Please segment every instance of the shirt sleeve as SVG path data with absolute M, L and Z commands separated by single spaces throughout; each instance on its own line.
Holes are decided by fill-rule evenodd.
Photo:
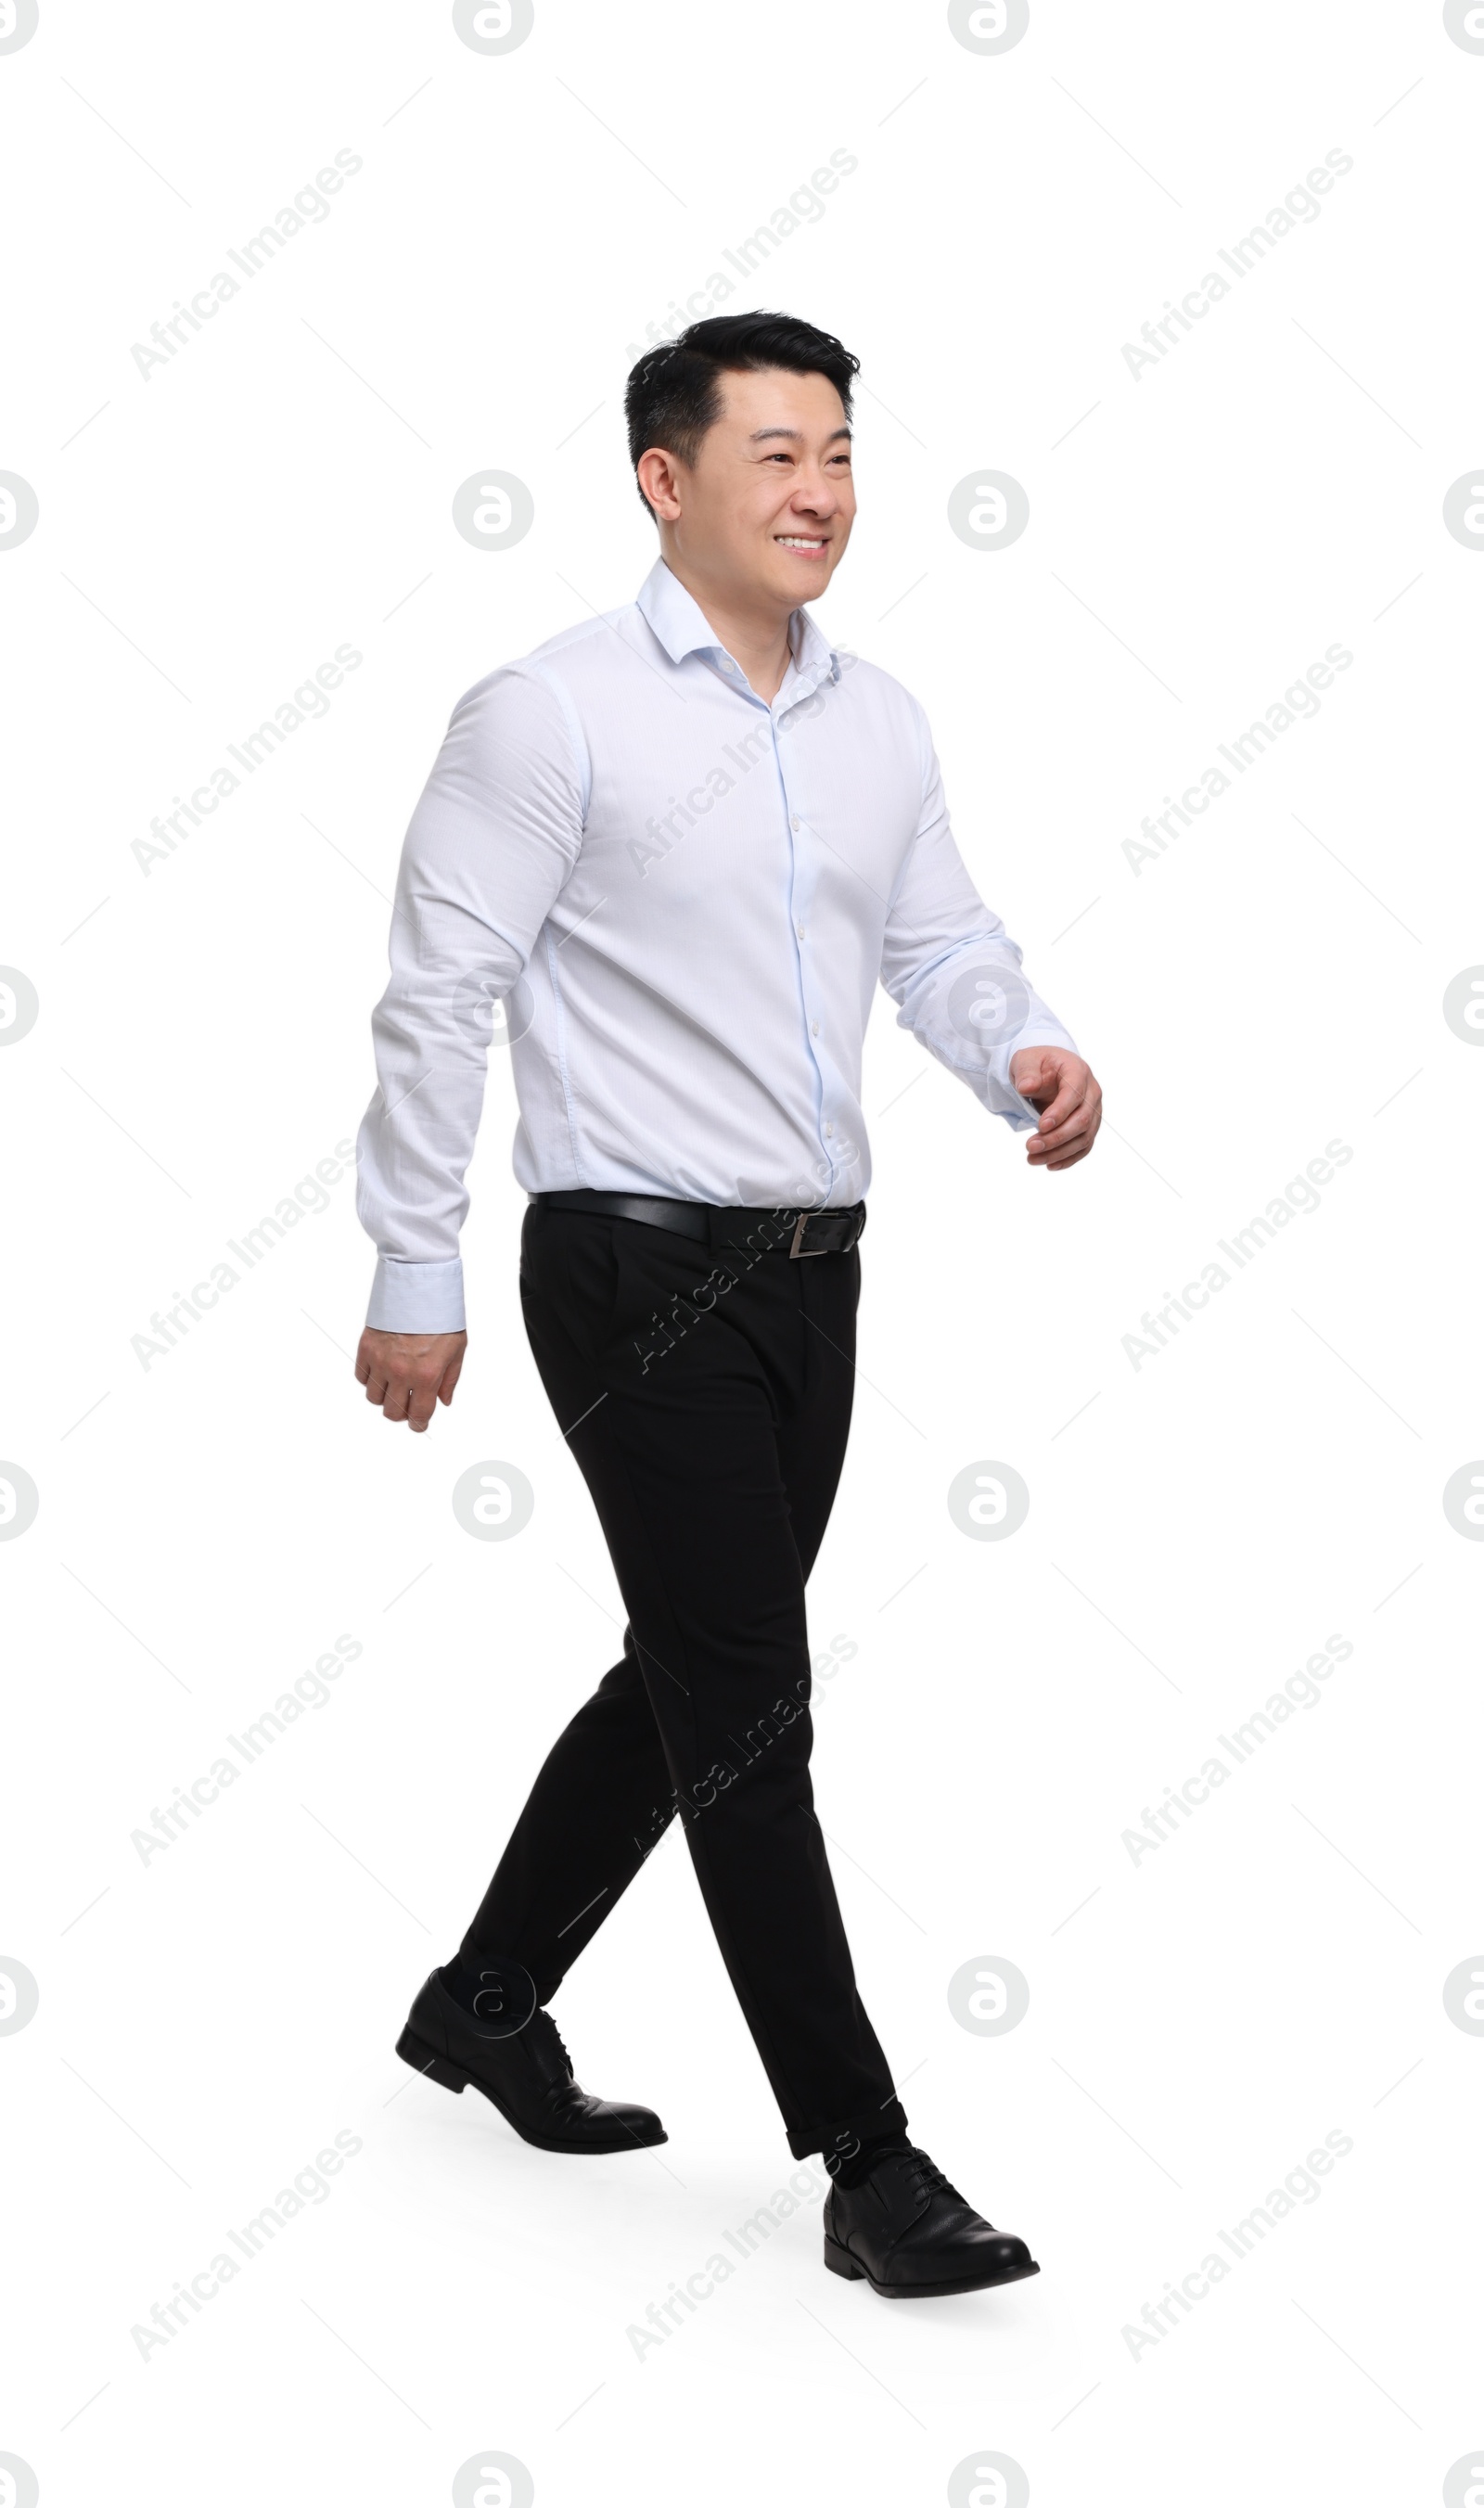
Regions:
M 390 940 L 390 979 L 371 1017 L 377 1086 L 358 1134 L 357 1212 L 379 1253 L 367 1322 L 394 1331 L 453 1331 L 464 1326 L 459 1237 L 469 1200 L 463 1181 L 476 1139 L 496 1003 L 515 998 L 536 939 L 577 858 L 585 810 L 585 766 L 576 730 L 550 685 L 535 675 L 509 668 L 479 684 L 460 701 L 403 842 Z
M 938 762 L 922 711 L 912 699 L 922 756 L 922 803 L 916 833 L 890 903 L 883 937 L 880 981 L 898 1007 L 898 1022 L 971 1088 L 983 1105 L 1020 1132 L 1035 1128 L 1039 1111 L 1011 1085 L 1011 1056 L 1025 1046 L 1054 1045 L 1077 1051 L 1073 1038 L 1022 975 L 1020 950 L 995 913 L 980 898 L 953 839 Z

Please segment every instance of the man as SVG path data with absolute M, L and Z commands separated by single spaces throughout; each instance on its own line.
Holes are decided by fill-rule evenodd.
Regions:
M 854 517 L 849 414 L 857 359 L 811 324 L 765 313 L 704 320 L 635 366 L 626 396 L 631 454 L 661 551 L 634 605 L 579 624 L 484 680 L 460 702 L 403 847 L 389 983 L 373 1021 L 380 1085 L 360 1132 L 359 1211 L 381 1256 L 355 1371 L 371 1402 L 420 1434 L 455 1390 L 466 1342 L 458 1247 L 494 1002 L 504 1002 L 520 1113 L 514 1172 L 529 1193 L 519 1281 L 527 1333 L 556 1417 L 593 1494 L 629 1617 L 621 1657 L 554 1745 L 456 1958 L 427 1980 L 397 2051 L 445 2087 L 477 2086 L 527 2140 L 555 2151 L 618 2151 L 666 2139 L 654 2114 L 584 2093 L 545 2007 L 674 1815 L 680 1817 L 718 1941 L 798 2157 L 826 2157 L 826 2264 L 892 2297 L 969 2291 L 1036 2271 L 1024 2243 L 980 2218 L 915 2145 L 859 1994 L 812 1799 L 804 1585 L 827 1522 L 847 1440 L 868 1154 L 859 1096 L 863 1030 L 878 978 L 914 1035 L 1029 1142 L 1031 1163 L 1060 1171 L 1093 1147 L 1101 1094 L 1070 1038 L 1020 975 L 1020 951 L 976 894 L 953 842 L 924 715 L 897 682 L 833 646 L 807 613 L 844 555 Z

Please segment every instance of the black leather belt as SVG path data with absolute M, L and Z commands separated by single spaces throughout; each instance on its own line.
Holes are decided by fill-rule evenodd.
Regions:
M 712 1243 L 715 1221 L 726 1219 L 756 1227 L 761 1220 L 771 1219 L 793 1226 L 788 1250 L 791 1259 L 852 1250 L 866 1226 L 865 1201 L 843 1208 L 821 1210 L 726 1208 L 703 1202 L 595 1190 L 577 1189 L 531 1194 L 531 1203 L 543 1207 L 619 1217 L 653 1226 L 703 1243 Z

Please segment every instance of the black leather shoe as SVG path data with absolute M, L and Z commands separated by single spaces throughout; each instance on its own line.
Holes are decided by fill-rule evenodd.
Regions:
M 470 2014 L 448 1993 L 436 1969 L 417 1996 L 395 2050 L 402 2059 L 428 2079 L 457 2093 L 471 2085 L 490 2100 L 523 2140 L 544 2150 L 575 2153 L 611 2153 L 662 2144 L 668 2138 L 657 2116 L 642 2106 L 602 2100 L 582 2090 L 553 2019 L 538 2007 L 523 2027 L 501 2037 L 481 2034 Z
M 834 2186 L 825 2203 L 825 2264 L 845 2279 L 865 2278 L 881 2297 L 897 2298 L 957 2295 L 1023 2278 L 1040 2270 L 1021 2238 L 995 2229 L 975 2212 L 921 2149 L 885 2156 L 858 2187 Z

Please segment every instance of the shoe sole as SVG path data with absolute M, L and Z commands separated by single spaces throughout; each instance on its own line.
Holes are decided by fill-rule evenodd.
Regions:
M 426 2045 L 408 2025 L 394 2046 L 396 2054 L 421 2075 L 458 2095 L 470 2086 L 486 2097 L 522 2140 L 537 2148 L 567 2155 L 600 2155 L 652 2148 L 669 2139 L 663 2129 L 647 2141 L 628 2133 L 621 2139 L 576 2143 L 546 2136 L 529 2128 L 516 2118 L 495 2089 L 475 2075 Z
M 962 2295 L 987 2288 L 997 2287 L 1038 2274 L 1040 2267 L 1035 2263 L 971 2277 L 934 2283 L 895 2285 L 878 2281 L 863 2264 L 827 2233 L 824 2240 L 824 2263 L 829 2269 L 847 2280 L 865 2279 L 876 2294 L 887 2299 L 930 2298 Z

